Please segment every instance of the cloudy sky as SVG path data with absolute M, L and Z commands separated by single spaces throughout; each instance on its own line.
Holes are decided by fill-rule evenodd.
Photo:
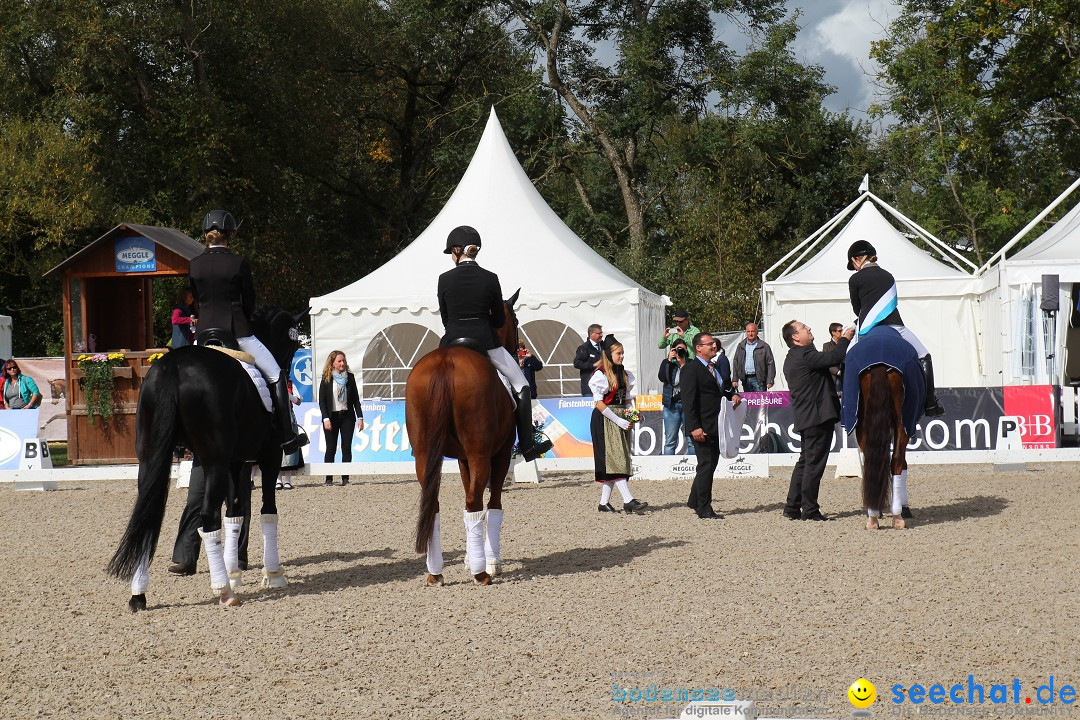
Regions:
M 856 117 L 863 117 L 865 109 L 875 100 L 875 89 L 872 80 L 876 65 L 869 58 L 871 41 L 885 36 L 889 22 L 899 14 L 895 0 L 788 0 L 789 11 L 800 10 L 799 24 L 802 29 L 794 46 L 798 58 L 803 61 L 820 65 L 826 70 L 825 81 L 838 89 L 835 93 L 826 99 L 826 107 L 838 111 L 850 108 Z M 721 28 L 723 39 L 735 49 L 744 41 L 737 40 L 737 31 Z

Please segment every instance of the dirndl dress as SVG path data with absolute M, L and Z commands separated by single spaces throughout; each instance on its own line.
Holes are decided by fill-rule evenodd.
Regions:
M 590 421 L 594 457 L 595 481 L 602 482 L 630 477 L 632 473 L 631 458 L 631 429 L 623 430 L 594 407 Z M 616 415 L 623 416 L 626 396 L 625 387 L 608 392 L 604 397 L 604 401 Z

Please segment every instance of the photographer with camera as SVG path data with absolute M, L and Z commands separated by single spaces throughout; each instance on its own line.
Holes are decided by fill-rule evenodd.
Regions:
M 531 352 L 525 345 L 524 341 L 519 340 L 516 356 L 520 367 L 529 385 L 532 399 L 537 399 L 537 389 L 535 373 L 544 368 L 542 362 L 537 358 L 533 356 Z
M 663 455 L 675 455 L 680 443 L 680 432 L 682 428 L 684 417 L 681 399 L 680 379 L 681 373 L 687 362 L 688 354 L 686 343 L 681 337 L 676 337 L 671 344 L 667 357 L 660 364 L 658 375 L 663 387 L 662 396 L 664 435 Z M 693 443 L 686 442 L 687 454 L 695 454 Z

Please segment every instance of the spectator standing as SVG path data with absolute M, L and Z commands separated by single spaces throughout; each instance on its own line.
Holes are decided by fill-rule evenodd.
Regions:
M 536 399 L 538 394 L 535 375 L 539 371 L 543 369 L 543 364 L 538 358 L 534 357 L 523 341 L 518 341 L 517 357 L 519 365 L 529 385 L 532 399 Z
M 658 348 L 663 349 L 670 346 L 677 339 L 682 339 L 684 343 L 689 344 L 700 331 L 697 327 L 692 324 L 685 310 L 676 310 L 673 314 L 673 319 L 674 327 L 670 328 L 665 327 L 664 334 L 658 341 Z
M 765 392 L 773 386 L 775 378 L 775 360 L 770 346 L 759 337 L 758 326 L 754 323 L 748 323 L 746 327 L 745 339 L 737 346 L 731 363 L 736 385 L 744 392 Z
M 658 378 L 662 384 L 662 395 L 664 438 L 663 455 L 674 455 L 679 445 L 679 434 L 682 429 L 684 416 L 681 395 L 680 376 L 688 360 L 687 343 L 680 337 L 675 337 L 671 343 L 667 358 L 661 361 L 658 373 Z M 693 442 L 687 437 L 686 444 L 688 454 L 694 454 Z
M 829 369 L 843 360 L 855 328 L 850 328 L 837 342 L 837 347 L 827 353 L 818 351 L 813 344 L 814 337 L 809 327 L 793 319 L 782 327 L 782 336 L 789 349 L 785 362 L 784 372 L 790 392 L 794 430 L 800 434 L 802 442 L 800 456 L 792 473 L 784 514 L 790 520 L 824 521 L 830 519 L 822 514 L 817 500 L 820 484 L 833 438 L 834 427 L 840 415 L 840 405 Z
M 843 327 L 841 323 L 834 322 L 829 325 L 830 340 L 824 343 L 822 347 L 822 352 L 826 353 L 830 352 L 838 347 L 838 342 L 842 335 Z M 838 394 L 842 394 L 842 385 L 840 378 L 841 364 L 829 368 L 830 373 L 834 381 Z
M 352 462 L 352 439 L 354 432 L 362 431 L 365 426 L 354 376 L 349 370 L 345 353 L 339 350 L 334 350 L 329 355 L 325 364 L 319 388 L 319 403 L 322 419 L 325 446 L 324 463 L 333 463 L 337 450 L 339 435 L 341 440 L 342 463 Z M 333 485 L 332 476 L 326 475 L 325 486 Z M 342 475 L 342 485 L 348 485 L 349 475 Z
M 26 409 L 34 409 L 40 406 L 42 396 L 36 383 L 30 376 L 22 374 L 19 365 L 13 358 L 4 362 L 3 369 L 2 397 L 4 407 L 9 410 Z
M 601 340 L 603 333 L 602 325 L 592 324 L 588 328 L 586 341 L 577 349 L 573 363 L 574 367 L 579 370 L 581 379 L 581 394 L 590 398 L 593 394 L 589 386 L 590 380 L 595 372 L 602 353 Z
M 618 488 L 623 500 L 623 509 L 627 514 L 640 513 L 648 504 L 634 498 L 628 486 L 628 479 L 632 473 L 631 444 L 633 417 L 628 411 L 633 408 L 635 380 L 633 373 L 623 367 L 624 348 L 611 334 L 604 341 L 600 363 L 589 382 L 595 405 L 590 421 L 594 458 L 595 480 L 602 484 L 599 512 L 618 513 L 610 503 L 612 488 Z
M 178 295 L 176 303 L 173 308 L 171 317 L 172 331 L 172 345 L 174 349 L 193 344 L 194 340 L 194 326 L 197 322 L 196 313 L 194 306 L 194 296 L 190 289 L 183 289 Z
M 289 490 L 294 489 L 291 481 L 295 471 L 305 466 L 302 450 L 298 449 L 290 454 L 283 454 L 279 475 L 275 488 Z M 300 405 L 302 400 L 291 379 L 287 383 L 290 402 L 292 406 Z M 293 418 L 294 426 L 296 423 L 294 409 L 290 408 Z

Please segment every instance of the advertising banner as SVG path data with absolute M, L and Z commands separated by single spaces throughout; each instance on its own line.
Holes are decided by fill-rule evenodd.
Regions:
M 124 237 L 115 239 L 115 272 L 149 272 L 156 271 L 156 254 L 154 241 L 143 237 Z
M 25 441 L 38 438 L 38 409 L 21 409 L 19 410 L 0 410 L 0 470 L 20 470 L 20 462 L 23 456 Z
M 294 355 L 289 370 L 289 375 L 297 392 L 300 396 L 302 402 L 317 402 L 314 392 L 314 386 L 319 380 L 318 374 L 322 371 L 313 367 L 312 354 L 311 349 L 300 349 Z
M 939 388 L 937 394 L 948 412 L 941 418 L 923 418 L 909 444 L 909 451 L 964 450 L 991 450 L 997 447 L 1003 420 L 1013 418 L 1019 423 L 1024 447 L 1037 448 L 1056 447 L 1055 387 L 1049 386 L 1024 386 L 1004 388 Z M 366 428 L 352 437 L 353 460 L 359 462 L 406 461 L 412 460 L 402 401 L 363 401 Z M 539 399 L 534 402 L 534 420 L 539 421 L 554 447 L 547 457 L 592 458 L 590 421 L 594 403 L 589 397 Z M 780 452 L 800 452 L 802 438 L 795 430 L 788 391 L 743 394 L 747 407 L 739 449 L 740 455 L 759 453 L 765 433 L 773 433 L 779 440 Z M 632 448 L 635 456 L 661 456 L 664 437 L 662 410 L 643 410 L 642 421 L 635 426 Z M 313 441 L 304 451 L 308 461 L 321 461 L 325 448 L 318 403 L 304 403 L 297 410 L 297 417 Z M 832 451 L 858 446 L 853 435 L 848 436 L 837 424 Z M 677 457 L 685 457 L 686 442 L 680 429 Z M 738 475 L 747 463 L 738 461 L 730 472 Z M 659 408 L 659 404 L 649 400 L 641 405 Z M 691 455 L 687 466 L 696 465 Z

